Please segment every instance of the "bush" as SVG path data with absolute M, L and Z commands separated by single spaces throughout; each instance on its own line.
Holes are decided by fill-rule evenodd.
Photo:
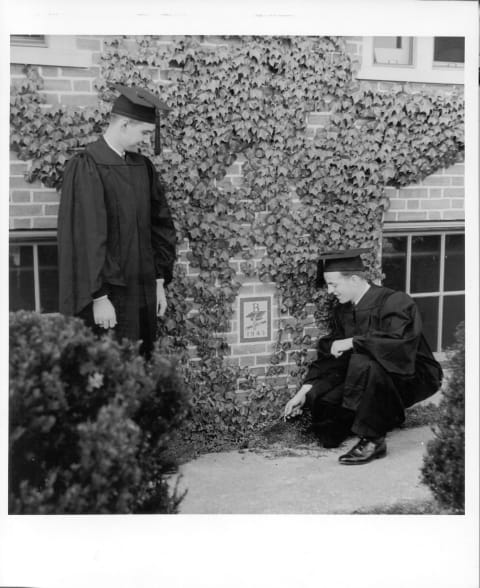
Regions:
M 457 328 L 456 341 L 451 350 L 449 366 L 451 370 L 439 407 L 438 423 L 433 427 L 436 438 L 429 442 L 422 469 L 422 481 L 429 486 L 440 505 L 450 508 L 457 512 L 464 512 L 464 493 L 465 481 L 464 477 L 465 449 L 465 341 L 464 325 L 462 322 Z
M 91 513 L 175 513 L 182 498 L 175 489 L 170 490 L 165 477 L 174 465 L 166 459 L 166 450 L 171 434 L 180 424 L 186 411 L 187 401 L 174 362 L 163 357 L 156 350 L 148 363 L 139 355 L 137 346 L 127 341 L 120 344 L 107 335 L 99 339 L 78 319 L 20 311 L 10 314 L 9 508 L 10 514 Z

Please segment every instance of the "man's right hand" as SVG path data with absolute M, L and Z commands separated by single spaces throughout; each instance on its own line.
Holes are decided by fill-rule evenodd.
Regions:
M 94 320 L 95 324 L 105 329 L 113 328 L 117 325 L 116 314 L 115 309 L 113 305 L 106 295 L 99 298 L 93 300 L 93 310 Z
M 308 384 L 304 384 L 291 400 L 289 400 L 286 405 L 284 411 L 284 420 L 288 419 L 287 418 L 295 416 L 301 413 L 302 408 L 305 402 L 307 392 L 311 389 L 312 385 Z

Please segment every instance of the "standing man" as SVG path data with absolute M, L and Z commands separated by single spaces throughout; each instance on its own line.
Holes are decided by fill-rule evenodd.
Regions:
M 60 311 L 65 314 L 79 316 L 99 334 L 113 328 L 118 339 L 125 337 L 134 341 L 142 340 L 141 352 L 149 357 L 155 338 L 157 317 L 165 313 L 167 303 L 164 289 L 172 279 L 173 266 L 176 256 L 176 238 L 174 226 L 164 192 L 151 161 L 137 151 L 139 146 L 149 141 L 155 129 L 155 153 L 159 154 L 159 114 L 168 110 L 165 104 L 147 90 L 116 86 L 120 95 L 113 104 L 109 125 L 104 135 L 70 160 L 65 169 L 58 221 Z
M 366 279 L 365 268 L 360 256 L 367 248 L 345 251 L 336 251 L 323 255 L 318 265 L 317 284 L 328 286 L 328 292 L 334 295 L 340 303 L 334 312 L 334 326 L 332 334 L 319 340 L 317 358 L 311 365 L 301 388 L 285 407 L 284 418 L 298 414 L 305 402 L 311 411 L 313 428 L 325 447 L 335 447 L 341 444 L 352 430 L 360 439 L 351 450 L 339 458 L 340 464 L 351 465 L 363 464 L 386 455 L 385 433 L 404 422 L 404 409 L 434 394 L 441 385 L 442 371 L 422 333 L 421 319 L 415 303 L 407 294 L 371 284 Z

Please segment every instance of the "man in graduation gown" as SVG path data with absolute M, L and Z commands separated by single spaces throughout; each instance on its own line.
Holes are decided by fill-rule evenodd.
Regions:
M 359 441 L 344 455 L 339 458 L 340 463 L 347 465 L 363 464 L 386 455 L 385 433 L 404 422 L 404 409 L 434 394 L 441 386 L 442 372 L 423 335 L 420 314 L 413 300 L 405 293 L 368 283 L 360 255 L 369 250 L 358 249 L 346 251 L 338 251 L 323 255 L 318 268 L 318 284 L 326 284 L 329 292 L 337 298 L 339 303 L 334 312 L 332 334 L 319 340 L 317 358 L 311 365 L 300 389 L 285 407 L 285 418 L 299 414 L 304 403 L 311 410 L 312 427 L 325 447 L 336 447 L 344 441 L 351 431 L 359 436 Z
M 116 86 L 120 93 L 113 106 L 109 125 L 104 135 L 70 160 L 65 169 L 58 221 L 59 273 L 59 299 L 60 311 L 65 314 L 79 316 L 98 333 L 113 329 L 118 339 L 142 340 L 141 352 L 148 356 L 155 340 L 157 316 L 162 316 L 166 309 L 165 287 L 171 280 L 176 251 L 176 238 L 174 226 L 164 192 L 151 160 L 137 152 L 139 146 L 151 138 L 152 132 L 156 129 L 155 152 L 159 153 L 158 124 L 159 111 L 167 110 L 166 106 L 154 95 L 146 90 Z

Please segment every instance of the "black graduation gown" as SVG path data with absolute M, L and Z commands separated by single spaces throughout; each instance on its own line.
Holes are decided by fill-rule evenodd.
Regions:
M 404 408 L 432 395 L 439 389 L 442 379 L 442 370 L 432 353 L 423 335 L 420 314 L 414 302 L 407 294 L 382 287 L 372 285 L 355 307 L 350 303 L 340 305 L 335 309 L 333 333 L 319 340 L 317 358 L 311 365 L 304 381 L 313 386 L 306 398 L 315 419 L 325 404 L 340 406 L 355 412 L 354 433 L 368 435 L 383 434 L 404 421 Z M 353 349 L 337 359 L 329 353 L 333 341 L 353 337 Z
M 100 138 L 70 160 L 65 169 L 58 220 L 59 276 L 59 299 L 60 313 L 84 316 L 94 296 L 107 293 L 113 298 L 117 313 L 117 335 L 135 340 L 146 337 L 153 340 L 156 328 L 156 278 L 165 278 L 165 284 L 170 283 L 176 252 L 176 238 L 174 226 L 166 200 L 151 161 L 139 153 L 127 152 L 124 160 Z M 139 308 L 145 312 L 148 333 L 140 333 Z

